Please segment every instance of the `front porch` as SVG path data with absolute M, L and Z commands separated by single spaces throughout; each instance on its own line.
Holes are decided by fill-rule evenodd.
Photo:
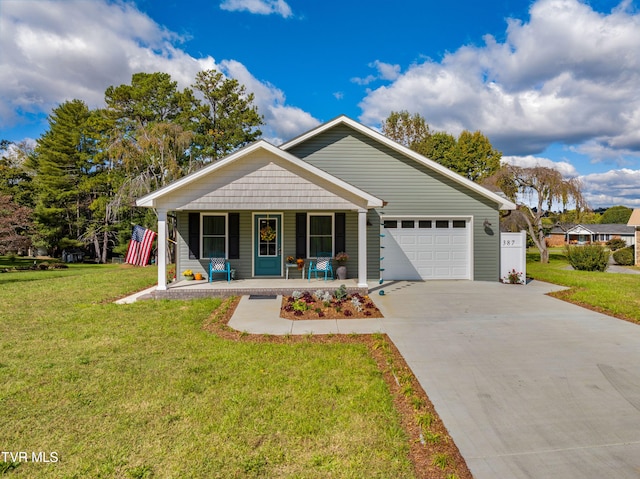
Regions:
M 210 283 L 205 280 L 199 281 L 193 280 L 189 281 L 183 280 L 168 284 L 166 290 L 157 289 L 148 295 L 155 299 L 191 299 L 211 297 L 221 297 L 251 295 L 291 295 L 293 291 L 309 291 L 326 290 L 332 293 L 344 283 L 349 293 L 369 294 L 370 287 L 378 286 L 378 281 L 372 281 L 365 287 L 359 286 L 357 279 L 336 280 L 311 279 L 311 280 L 296 278 L 287 279 L 279 278 L 271 278 L 257 279 L 236 279 L 229 282 L 222 280 L 217 280 Z

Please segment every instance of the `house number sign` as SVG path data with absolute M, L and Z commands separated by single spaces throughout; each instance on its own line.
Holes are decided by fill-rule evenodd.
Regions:
M 518 233 L 514 233 L 513 236 L 503 233 L 502 236 L 501 243 L 502 247 L 509 248 L 517 248 L 522 247 L 522 235 Z

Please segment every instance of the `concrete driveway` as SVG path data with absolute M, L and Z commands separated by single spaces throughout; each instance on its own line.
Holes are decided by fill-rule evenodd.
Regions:
M 385 317 L 381 324 L 399 349 L 431 399 L 476 479 L 561 478 L 640 478 L 640 326 L 602 315 L 544 295 L 558 287 L 535 281 L 526 286 L 464 281 L 384 283 L 385 296 L 374 296 Z

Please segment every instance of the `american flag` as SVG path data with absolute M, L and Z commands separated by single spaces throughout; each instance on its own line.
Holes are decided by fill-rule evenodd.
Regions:
M 135 224 L 131 239 L 129 243 L 127 254 L 125 262 L 134 265 L 143 266 L 147 264 L 150 256 L 152 246 L 156 233 L 148 229 Z

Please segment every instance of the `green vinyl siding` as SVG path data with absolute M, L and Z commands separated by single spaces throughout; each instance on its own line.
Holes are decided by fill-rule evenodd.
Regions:
M 189 223 L 188 212 L 180 211 L 176 213 L 177 219 L 177 229 L 178 257 L 176 258 L 178 279 L 181 280 L 180 273 L 188 269 L 208 275 L 208 258 L 189 259 L 188 239 L 189 235 Z M 253 252 L 252 231 L 252 222 L 253 214 L 249 211 L 240 211 L 240 258 L 229 260 L 232 268 L 236 270 L 236 278 L 253 278 L 252 263 Z M 357 250 L 358 246 L 357 227 L 357 212 L 346 211 L 346 250 L 350 257 L 346 265 L 348 269 L 348 277 L 352 278 L 357 277 Z M 290 255 L 295 256 L 296 237 L 295 233 L 295 216 L 298 211 L 286 211 L 282 213 L 283 223 L 282 253 L 284 258 Z M 204 215 L 215 214 L 217 212 L 203 212 Z M 370 265 L 376 269 L 378 265 Z
M 499 278 L 499 213 L 497 204 L 447 177 L 344 125 L 339 125 L 287 150 L 292 154 L 329 173 L 387 202 L 385 207 L 377 210 L 377 215 L 456 216 L 470 216 L 474 218 L 473 239 L 474 279 L 494 281 Z M 368 269 L 370 278 L 375 278 L 380 253 L 379 244 L 379 219 L 375 228 L 372 219 L 377 216 L 371 211 L 368 216 L 372 226 L 368 226 Z M 485 218 L 492 224 L 492 228 L 486 229 L 483 225 Z
M 188 239 L 189 229 L 188 212 L 180 211 L 176 213 L 177 219 L 177 231 L 178 255 L 176 259 L 176 269 L 179 280 L 180 278 L 180 273 L 189 268 L 195 272 L 200 272 L 206 276 L 208 275 L 208 267 L 209 261 L 208 257 L 202 257 L 198 259 L 189 259 Z M 252 274 L 252 267 L 251 212 L 239 211 L 240 219 L 240 259 L 230 259 L 231 268 L 236 270 L 236 278 L 249 278 Z M 228 212 L 220 212 L 208 211 L 202 214 L 207 215 L 225 214 Z M 199 235 L 202 237 L 202 230 Z

